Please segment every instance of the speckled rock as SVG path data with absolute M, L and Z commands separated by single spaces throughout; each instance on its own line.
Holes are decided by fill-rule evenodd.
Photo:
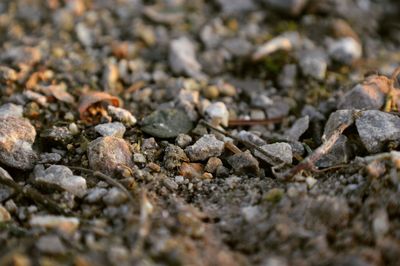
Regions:
M 132 114 L 132 113 L 127 110 L 122 108 L 109 105 L 107 108 L 109 113 L 119 121 L 123 123 L 123 124 L 127 126 L 131 126 L 135 125 L 137 121 L 135 117 Z
M 170 144 L 166 147 L 165 151 L 164 160 L 164 164 L 165 168 L 171 170 L 176 169 L 181 166 L 182 161 L 183 162 L 187 162 L 190 160 L 189 159 L 186 155 L 183 149 L 175 145 Z
M 0 118 L 0 162 L 8 166 L 24 170 L 31 169 L 37 159 L 37 154 L 31 149 L 36 136 L 36 130 L 27 119 L 15 117 L 7 117 L 5 118 Z
M 215 157 L 221 155 L 224 149 L 224 142 L 217 140 L 215 136 L 211 134 L 207 134 L 202 137 L 194 144 L 186 148 L 185 151 L 191 161 L 196 161 L 205 160 L 211 157 Z
M 257 157 L 263 160 L 272 165 L 278 165 L 283 163 L 287 164 L 291 164 L 292 162 L 292 150 L 291 146 L 287 143 L 282 142 L 280 143 L 267 144 L 260 147 L 262 149 L 268 154 L 268 156 L 256 150 L 254 153 L 256 157 Z
M 127 143 L 123 139 L 109 136 L 105 137 L 101 137 L 89 143 L 88 149 L 87 154 L 88 152 L 89 165 L 93 170 L 97 170 L 109 175 L 113 175 L 120 166 L 127 166 L 129 167 L 133 165 L 132 158 L 132 154 Z
M 96 132 L 98 132 L 101 136 L 105 137 L 106 136 L 111 136 L 115 137 L 122 138 L 126 130 L 125 126 L 122 123 L 118 122 L 112 122 L 114 123 L 110 123 L 100 124 L 96 126 L 95 127 Z

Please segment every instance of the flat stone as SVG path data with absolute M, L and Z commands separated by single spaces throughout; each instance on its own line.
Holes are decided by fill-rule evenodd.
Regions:
M 173 71 L 177 74 L 184 74 L 197 79 L 204 79 L 205 77 L 201 70 L 201 64 L 197 61 L 195 53 L 195 48 L 192 42 L 186 37 L 181 37 L 171 41 L 169 49 L 169 63 Z
M 232 167 L 236 173 L 241 174 L 248 174 L 258 176 L 260 171 L 259 164 L 258 162 L 249 151 L 244 151 L 246 152 L 242 152 L 235 154 L 228 158 L 228 162 Z
M 126 141 L 120 138 L 108 136 L 106 137 L 101 137 L 89 143 L 88 150 L 87 150 L 89 162 L 90 167 L 94 170 L 100 171 L 111 176 L 116 173 L 120 166 L 126 166 L 130 167 L 133 165 L 132 158 L 132 154 L 130 150 L 129 146 Z
M 371 153 L 376 153 L 381 151 L 385 149 L 389 142 L 392 142 L 398 145 L 400 141 L 400 118 L 397 116 L 376 110 L 370 110 L 366 111 L 363 111 L 360 117 L 356 121 L 356 126 L 362 142 L 367 150 Z
M 31 226 L 42 227 L 50 229 L 58 229 L 67 233 L 72 233 L 76 231 L 79 226 L 80 223 L 78 218 L 72 217 L 59 216 L 51 215 L 34 215 L 30 218 L 29 223 Z
M 119 138 L 122 138 L 126 130 L 125 126 L 122 123 L 118 122 L 114 122 L 110 123 L 100 124 L 96 126 L 95 127 L 95 131 L 104 137 L 107 136 L 111 136 Z
M 36 130 L 27 119 L 15 117 L 7 117 L 5 118 L 0 118 L 0 162 L 11 167 L 26 170 L 33 168 L 33 166 L 37 159 L 37 154 L 33 151 L 32 146 L 36 136 Z
M 211 157 L 216 157 L 221 155 L 224 149 L 224 142 L 221 141 L 217 139 L 214 135 L 210 134 L 207 134 L 202 137 L 194 144 L 186 148 L 185 151 L 191 161 L 198 161 L 205 160 Z
M 267 144 L 260 147 L 260 148 L 264 150 L 268 155 L 263 154 L 256 150 L 254 152 L 255 156 L 263 160 L 272 165 L 287 164 L 291 164 L 293 155 L 292 154 L 292 149 L 290 145 L 287 143 L 281 142 L 279 143 Z
M 0 118 L 4 118 L 12 116 L 13 117 L 18 117 L 22 118 L 23 116 L 23 107 L 20 105 L 16 105 L 12 103 L 7 103 L 1 106 L 0 107 Z
M 154 112 L 148 116 L 143 119 L 141 129 L 146 133 L 153 136 L 160 138 L 173 138 L 183 133 L 186 134 L 194 127 L 192 122 L 185 112 L 177 109 L 168 109 L 166 110 L 159 110 Z
M 72 171 L 68 167 L 61 165 L 53 165 L 45 170 L 41 169 L 42 167 L 38 165 L 35 168 L 35 182 L 42 184 L 56 185 L 65 190 L 79 197 L 83 197 L 86 193 L 87 188 L 86 181 L 83 177 L 74 175 Z

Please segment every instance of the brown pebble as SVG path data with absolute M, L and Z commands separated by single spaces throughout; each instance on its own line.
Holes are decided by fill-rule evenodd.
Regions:
M 210 157 L 205 167 L 205 171 L 209 173 L 215 173 L 218 167 L 222 165 L 223 165 L 222 160 L 216 157 Z

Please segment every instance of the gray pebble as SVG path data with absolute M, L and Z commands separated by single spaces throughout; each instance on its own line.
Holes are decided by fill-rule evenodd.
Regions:
M 62 156 L 60 154 L 56 153 L 41 153 L 39 157 L 38 163 L 42 164 L 51 163 L 55 163 L 59 162 L 62 158 Z
M 328 45 L 328 51 L 332 59 L 338 62 L 345 64 L 351 64 L 362 56 L 362 48 L 360 44 L 354 39 L 350 37 L 346 37 L 337 40 L 331 41 Z
M 107 193 L 103 198 L 103 202 L 108 205 L 119 205 L 127 201 L 127 195 L 121 190 L 115 187 L 114 187 L 110 189 L 109 189 Z
M 24 170 L 31 169 L 37 159 L 36 152 L 31 148 L 36 136 L 36 130 L 27 119 L 15 117 L 7 117 L 5 118 L 0 118 L 0 162 L 8 166 Z
M 108 190 L 104 188 L 94 187 L 96 188 L 89 189 L 86 195 L 84 200 L 88 203 L 95 203 L 99 202 L 102 198 L 104 196 L 107 194 Z
M 111 136 L 115 137 L 122 138 L 126 130 L 125 126 L 122 123 L 118 122 L 114 122 L 110 123 L 100 124 L 96 126 L 95 127 L 96 132 L 97 132 L 104 137 L 107 136 Z
M 107 108 L 108 112 L 115 118 L 119 121 L 123 123 L 125 125 L 129 127 L 135 125 L 137 121 L 135 117 L 132 114 L 132 113 L 127 110 L 122 108 L 109 105 Z
M 242 152 L 235 154 L 228 158 L 228 162 L 232 167 L 236 173 L 241 174 L 248 174 L 258 176 L 260 171 L 259 164 L 258 162 L 249 151 L 244 151 L 246 152 Z
M 0 118 L 3 118 L 11 116 L 16 117 L 22 117 L 23 115 L 23 107 L 20 105 L 16 105 L 12 103 L 8 103 L 1 106 L 0 107 Z
M 325 77 L 327 69 L 328 64 L 328 60 L 327 56 L 323 50 L 321 49 L 315 49 L 311 50 L 303 51 L 300 54 L 299 64 L 304 75 L 309 76 L 315 79 L 319 80 L 323 80 Z
M 279 143 L 267 144 L 260 147 L 262 149 L 268 154 L 268 156 L 259 152 L 257 150 L 254 152 L 255 156 L 263 160 L 272 165 L 278 165 L 283 163 L 287 164 L 291 164 L 292 162 L 292 149 L 290 145 L 287 143 L 281 142 Z
M 294 140 L 298 140 L 304 132 L 308 129 L 309 125 L 309 116 L 307 116 L 297 119 L 290 129 L 288 129 L 285 133 L 290 139 Z
M 211 157 L 215 157 L 221 155 L 224 149 L 224 142 L 217 140 L 215 136 L 211 134 L 207 134 L 202 137 L 194 144 L 186 148 L 185 151 L 191 161 L 196 161 L 205 160 Z
M 58 255 L 63 254 L 67 252 L 67 250 L 65 246 L 61 241 L 58 235 L 46 235 L 45 236 L 41 236 L 36 243 L 36 246 L 39 251 L 45 253 L 54 255 Z
M 176 138 L 175 142 L 179 147 L 184 148 L 188 146 L 192 141 L 192 137 L 186 134 L 179 134 Z
M 386 146 L 389 142 L 393 142 L 398 145 L 400 140 L 400 118 L 397 116 L 376 110 L 362 111 L 361 117 L 356 120 L 356 126 L 362 142 L 366 148 L 370 153 L 376 153 L 381 151 L 386 148 Z

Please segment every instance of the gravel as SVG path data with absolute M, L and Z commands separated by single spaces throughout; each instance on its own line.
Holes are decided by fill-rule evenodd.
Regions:
M 197 141 L 192 145 L 187 147 L 185 151 L 187 155 L 191 161 L 200 161 L 205 160 L 211 157 L 220 156 L 224 150 L 224 142 L 217 140 L 215 136 L 211 134 L 206 134 Z
M 118 122 L 114 122 L 112 123 L 100 124 L 96 126 L 95 127 L 96 132 L 97 132 L 102 136 L 104 137 L 109 136 L 120 138 L 122 138 L 126 130 L 125 126 L 122 123 Z
M 232 167 L 237 174 L 253 175 L 258 176 L 260 172 L 259 164 L 258 162 L 249 151 L 244 151 L 246 152 L 241 152 L 234 155 L 228 158 L 228 162 Z
M 274 166 L 276 165 L 283 164 L 291 164 L 293 155 L 292 154 L 292 150 L 291 146 L 287 143 L 280 142 L 282 143 L 279 143 L 267 144 L 260 147 L 267 155 L 256 150 L 255 153 L 254 151 L 255 156 L 268 163 Z

